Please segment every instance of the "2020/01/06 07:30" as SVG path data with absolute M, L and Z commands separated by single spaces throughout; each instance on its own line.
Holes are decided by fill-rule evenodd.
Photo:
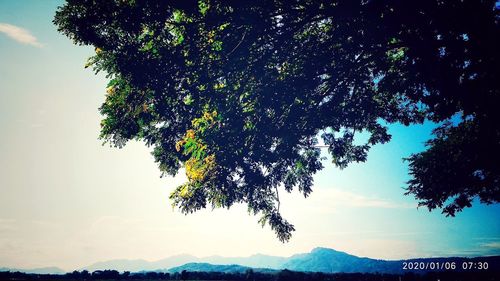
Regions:
M 457 262 L 421 262 L 415 261 L 413 262 L 403 262 L 403 270 L 456 270 L 457 268 Z M 461 270 L 487 270 L 489 266 L 487 262 L 469 262 L 466 261 L 462 262 L 458 262 L 461 266 Z

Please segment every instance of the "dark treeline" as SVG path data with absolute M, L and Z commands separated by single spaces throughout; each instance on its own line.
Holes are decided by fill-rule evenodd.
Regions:
M 0 272 L 0 280 L 69 280 L 67 281 L 78 280 L 243 280 L 262 281 L 266 280 L 279 281 L 283 280 L 292 281 L 321 281 L 325 280 L 346 281 L 435 281 L 493 281 L 500 280 L 498 272 L 491 271 L 477 272 L 431 272 L 423 274 L 407 273 L 403 275 L 387 274 L 357 273 L 336 273 L 332 274 L 322 273 L 314 273 L 296 272 L 288 270 L 284 270 L 271 273 L 256 272 L 252 270 L 248 270 L 243 273 L 201 272 L 191 272 L 183 271 L 179 273 L 149 272 L 143 272 L 137 273 L 125 272 L 121 273 L 115 270 L 99 270 L 91 273 L 85 270 L 80 272 L 76 271 L 62 275 L 42 274 L 33 274 L 18 272 Z

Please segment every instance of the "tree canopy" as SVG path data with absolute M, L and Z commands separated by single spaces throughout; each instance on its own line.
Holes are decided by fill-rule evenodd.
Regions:
M 327 146 L 334 165 L 343 168 L 352 162 L 365 161 L 370 147 L 391 140 L 386 126 L 393 123 L 414 124 L 429 120 L 440 124 L 424 151 L 409 156 L 410 177 L 406 192 L 415 196 L 421 205 L 430 209 L 440 208 L 449 216 L 469 205 L 477 195 L 485 203 L 499 202 L 500 159 L 499 96 L 499 11 L 494 0 L 433 0 L 411 1 L 385 0 L 345 1 L 299 0 L 214 1 L 117 0 L 113 1 L 69 0 L 56 11 L 54 22 L 60 31 L 78 44 L 95 46 L 96 54 L 86 63 L 97 72 L 104 71 L 109 79 L 106 99 L 100 110 L 104 118 L 101 124 L 101 139 L 121 148 L 130 139 L 142 140 L 150 147 L 162 173 L 173 176 L 184 166 L 188 180 L 171 194 L 171 201 L 185 214 L 208 206 L 229 208 L 236 203 L 246 203 L 250 213 L 259 214 L 263 225 L 268 223 L 281 241 L 289 240 L 294 227 L 280 215 L 279 189 L 290 193 L 294 188 L 307 197 L 312 191 L 313 175 L 324 167 L 318 144 Z M 354 142 L 360 132 L 368 136 L 366 143 Z

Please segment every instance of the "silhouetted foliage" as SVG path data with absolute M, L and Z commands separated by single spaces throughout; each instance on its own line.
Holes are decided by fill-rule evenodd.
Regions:
M 262 215 L 260 223 L 269 223 L 281 241 L 287 241 L 295 228 L 280 215 L 279 188 L 290 192 L 296 188 L 306 197 L 312 192 L 313 174 L 323 168 L 318 145 L 320 139 L 327 146 L 334 165 L 343 168 L 352 162 L 365 161 L 371 146 L 391 140 L 386 125 L 397 122 L 407 125 L 424 121 L 445 122 L 435 133 L 426 150 L 408 157 L 411 178 L 407 191 L 430 209 L 443 208 L 444 213 L 451 215 L 467 206 L 476 195 L 486 203 L 499 202 L 500 151 L 499 105 L 499 13 L 494 0 L 433 0 L 411 1 L 383 0 L 355 1 L 276 1 L 134 0 L 112 1 L 69 0 L 57 11 L 54 21 L 60 31 L 78 44 L 96 46 L 96 55 L 90 58 L 87 66 L 106 72 L 109 78 L 106 100 L 99 110 L 104 116 L 100 138 L 120 148 L 130 139 L 144 140 L 153 149 L 153 154 L 163 174 L 175 175 L 183 165 L 189 182 L 178 187 L 171 195 L 174 204 L 184 213 L 191 213 L 207 206 L 228 208 L 238 202 L 246 203 L 251 213 Z M 360 132 L 368 136 L 366 143 L 355 142 Z
M 329 274 L 323 273 L 316 273 L 296 272 L 287 270 L 283 270 L 274 274 L 268 273 L 254 272 L 253 277 L 255 281 L 277 281 L 281 280 L 294 281 L 389 281 L 433 281 L 437 280 L 444 281 L 475 281 L 479 280 L 484 281 L 491 281 L 498 280 L 498 271 L 450 272 L 432 272 L 424 274 L 407 273 L 403 275 L 385 274 L 342 273 Z M 154 279 L 148 273 L 136 273 L 116 275 L 110 270 L 106 271 L 101 271 L 96 274 L 87 275 L 74 273 L 63 275 L 37 274 L 29 274 L 17 272 L 0 272 L 0 280 L 38 280 L 42 281 L 49 280 L 73 281 L 86 280 L 147 280 L 151 281 L 162 280 L 179 280 L 181 274 L 175 274 L 171 275 L 163 273 L 158 273 Z M 243 273 L 198 272 L 189 272 L 189 280 L 247 280 L 247 274 Z
M 253 270 L 254 269 L 248 269 L 245 274 L 246 274 L 245 280 L 251 280 L 251 281 L 255 280 L 255 274 Z
M 188 272 L 185 270 L 184 269 L 181 273 L 180 279 L 183 280 L 187 280 L 188 278 Z

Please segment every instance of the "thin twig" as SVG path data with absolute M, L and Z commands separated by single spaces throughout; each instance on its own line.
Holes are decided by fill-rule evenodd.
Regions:
M 240 45 L 243 41 L 246 35 L 246 30 L 245 30 L 242 37 L 238 43 L 227 55 L 228 56 L 234 52 Z
M 278 188 L 279 187 L 275 186 L 276 192 L 276 197 L 278 204 L 277 209 L 278 213 L 280 208 L 280 204 L 279 193 Z

